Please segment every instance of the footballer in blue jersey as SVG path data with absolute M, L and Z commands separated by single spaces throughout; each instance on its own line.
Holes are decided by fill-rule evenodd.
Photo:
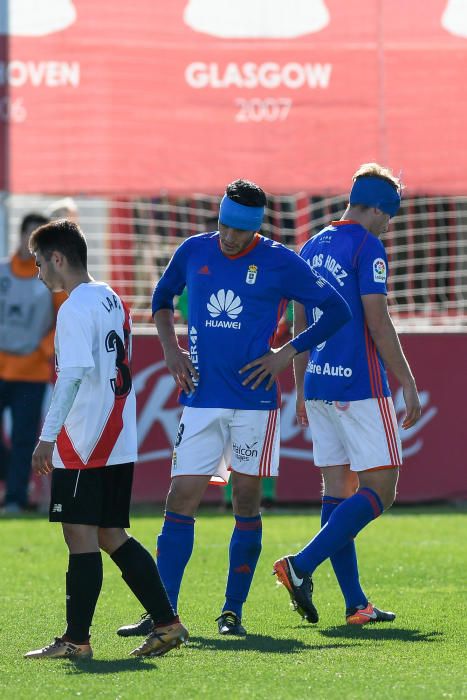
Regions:
M 352 319 L 329 339 L 312 350 L 305 375 L 304 391 L 305 399 L 319 399 L 344 402 L 390 395 L 385 368 L 366 323 L 361 296 L 366 295 L 387 295 L 388 262 L 384 247 L 379 238 L 366 229 L 357 221 L 345 220 L 334 221 L 304 245 L 300 253 L 301 257 L 315 270 L 332 284 L 345 298 L 352 310 Z
M 349 308 L 338 292 L 293 251 L 260 235 L 266 201 L 264 191 L 252 182 L 238 180 L 228 186 L 220 207 L 218 231 L 190 237 L 178 248 L 153 292 L 152 310 L 168 368 L 181 390 L 181 401 L 184 405 L 172 459 L 172 481 L 167 499 L 164 525 L 157 542 L 158 566 L 170 599 L 176 610 L 182 577 L 193 548 L 195 513 L 210 479 L 225 483 L 231 474 L 235 525 L 229 549 L 229 566 L 225 603 L 217 621 L 220 634 L 245 635 L 241 608 L 246 600 L 260 552 L 262 531 L 260 507 L 262 477 L 277 476 L 279 459 L 280 392 L 276 378 L 297 353 L 302 353 L 327 339 L 350 318 Z M 296 300 L 310 310 L 319 305 L 321 317 L 307 325 L 298 336 L 277 351 L 270 350 L 278 323 L 290 299 Z M 188 292 L 188 321 L 189 351 L 180 349 L 174 328 L 173 299 L 187 286 Z M 151 621 L 144 617 L 141 622 L 127 627 L 125 633 L 141 633 Z
M 173 297 L 181 293 L 186 284 L 188 291 L 188 308 L 189 348 L 191 361 L 198 374 L 198 379 L 188 393 L 182 392 L 180 402 L 187 406 L 202 408 L 272 409 L 280 407 L 280 395 L 276 381 L 270 388 L 263 381 L 254 392 L 240 381 L 239 370 L 253 360 L 269 352 L 278 323 L 290 298 L 297 300 L 311 309 L 318 304 L 334 324 L 336 319 L 333 310 L 341 303 L 333 292 L 332 286 L 326 283 L 295 253 L 281 244 L 255 233 L 250 244 L 238 254 L 229 255 L 223 252 L 221 235 L 217 231 L 190 237 L 184 241 L 175 253 L 156 287 L 153 298 L 153 314 L 162 309 L 173 310 Z M 305 337 L 293 340 L 293 347 L 305 341 Z M 318 333 L 320 321 L 313 329 Z M 329 335 L 325 327 L 323 335 Z M 309 326 L 315 324 L 311 318 Z
M 380 237 L 387 231 L 390 219 L 400 207 L 400 182 L 389 170 L 375 163 L 361 165 L 354 177 L 348 206 L 340 221 L 334 221 L 306 243 L 300 254 L 310 266 L 338 290 L 347 301 L 352 311 L 352 319 L 327 340 L 313 349 L 308 358 L 303 355 L 294 359 L 297 396 L 297 417 L 301 426 L 309 425 L 313 441 L 314 463 L 321 468 L 323 483 L 321 530 L 299 553 L 275 561 L 274 572 L 287 589 L 297 610 L 308 622 L 317 622 L 318 614 L 311 597 L 313 572 L 326 558 L 330 558 L 345 600 L 347 624 L 395 620 L 395 614 L 380 610 L 369 601 L 360 585 L 354 539 L 358 532 L 393 504 L 401 459 L 401 446 L 397 423 L 386 374 L 385 363 L 402 385 L 407 410 L 402 426 L 405 430 L 415 424 L 421 413 L 419 397 L 411 370 L 402 350 L 387 308 L 387 288 L 388 262 Z M 295 332 L 300 331 L 312 319 L 319 319 L 321 312 L 319 305 L 311 311 L 300 304 L 295 304 Z

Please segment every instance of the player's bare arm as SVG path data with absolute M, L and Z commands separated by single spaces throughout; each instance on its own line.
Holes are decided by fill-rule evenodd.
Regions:
M 308 353 L 300 353 L 295 356 L 293 360 L 294 372 L 296 391 L 296 413 L 297 421 L 300 426 L 304 427 L 308 426 L 308 420 L 305 407 L 304 390 L 304 381 L 305 373 L 308 361 Z M 298 302 L 294 302 L 294 314 L 293 333 L 294 337 L 306 329 L 307 325 L 306 315 L 304 306 Z
M 276 377 L 290 364 L 297 353 L 296 349 L 289 342 L 278 350 L 270 350 L 269 352 L 249 363 L 240 369 L 239 373 L 243 374 L 252 368 L 253 371 L 241 382 L 245 386 L 253 382 L 250 389 L 254 390 L 264 381 L 269 377 L 266 387 L 267 390 L 271 389 L 274 384 Z
M 32 468 L 34 473 L 40 475 L 46 475 L 52 472 L 53 468 L 52 461 L 52 457 L 55 443 L 39 440 L 33 453 L 32 458 Z
M 406 408 L 406 415 L 401 426 L 405 429 L 412 427 L 419 419 L 421 415 L 421 406 L 414 378 L 409 365 L 404 355 L 395 329 L 388 311 L 386 295 L 381 294 L 370 294 L 361 296 L 366 321 L 368 328 L 378 350 L 385 364 L 401 384 Z
M 177 384 L 185 393 L 189 394 L 195 390 L 195 383 L 199 378 L 197 371 L 192 363 L 188 352 L 179 346 L 174 324 L 174 315 L 172 309 L 164 309 L 157 310 L 154 316 L 154 320 L 168 369 Z

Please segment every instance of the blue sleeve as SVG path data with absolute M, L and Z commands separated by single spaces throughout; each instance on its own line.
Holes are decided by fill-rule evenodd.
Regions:
M 192 245 L 191 240 L 193 239 L 188 238 L 181 244 L 175 252 L 155 288 L 152 297 L 152 316 L 159 310 L 164 308 L 174 310 L 173 298 L 181 294 L 186 284 L 186 266 L 189 253 Z
M 310 326 L 292 340 L 292 344 L 298 353 L 309 350 L 327 339 L 352 317 L 350 307 L 340 294 L 322 277 L 318 274 L 299 256 L 294 255 L 295 260 L 291 258 L 288 272 L 287 297 L 302 303 L 306 309 L 308 318 L 314 319 Z
M 385 250 L 383 245 L 379 240 L 372 236 L 368 236 L 364 243 L 356 261 L 357 277 L 359 287 L 360 295 L 373 294 L 382 294 L 387 295 L 388 264 Z
M 292 299 L 301 303 L 307 307 L 321 306 L 325 303 L 327 298 L 332 296 L 336 293 L 333 287 L 323 278 L 312 269 L 308 263 L 293 251 L 287 250 L 284 257 L 286 264 L 282 282 L 282 293 L 285 298 Z

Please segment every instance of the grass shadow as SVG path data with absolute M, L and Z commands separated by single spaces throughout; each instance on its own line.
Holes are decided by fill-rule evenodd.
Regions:
M 350 644 L 335 643 L 337 644 L 308 644 L 296 639 L 271 637 L 267 635 L 249 634 L 246 638 L 232 636 L 212 637 L 195 636 L 190 638 L 190 646 L 209 650 L 235 652 L 245 652 L 252 651 L 269 654 L 273 653 L 282 654 L 293 654 L 300 653 L 304 651 L 348 647 Z
M 157 657 L 148 658 L 134 657 L 133 658 L 117 659 L 94 659 L 74 661 L 70 659 L 68 664 L 65 669 L 69 675 L 87 674 L 94 675 L 102 675 L 126 672 L 148 672 L 153 671 L 157 667 L 154 662 L 158 660 Z
M 390 627 L 381 628 L 368 625 L 360 626 L 341 625 L 325 629 L 319 630 L 319 634 L 325 637 L 335 639 L 337 638 L 379 641 L 386 641 L 395 640 L 412 643 L 419 642 L 439 642 L 443 636 L 443 633 L 439 631 L 423 632 L 417 629 L 409 629 Z

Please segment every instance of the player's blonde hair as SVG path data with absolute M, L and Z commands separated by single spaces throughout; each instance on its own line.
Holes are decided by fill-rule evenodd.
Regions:
M 396 177 L 389 168 L 382 166 L 375 162 L 363 163 L 354 174 L 352 178 L 354 183 L 359 177 L 366 176 L 375 176 L 385 180 L 390 183 L 399 191 L 403 190 L 403 185 L 399 177 Z

